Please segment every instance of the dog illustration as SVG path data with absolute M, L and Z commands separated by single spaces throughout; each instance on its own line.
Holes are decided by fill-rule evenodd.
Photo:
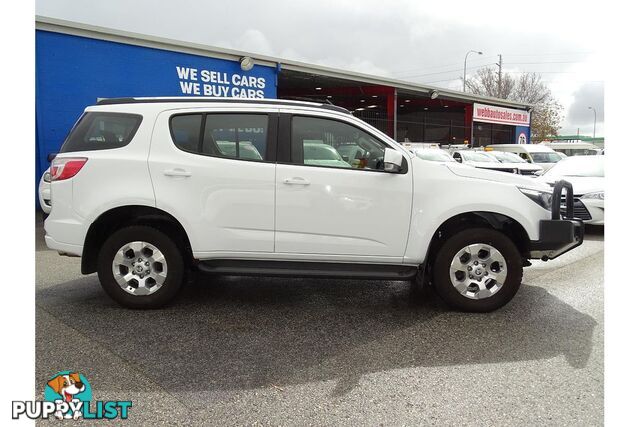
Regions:
M 47 384 L 57 393 L 62 396 L 62 400 L 68 403 L 73 402 L 78 402 L 81 401 L 73 396 L 84 391 L 86 386 L 82 382 L 79 373 L 70 373 L 65 375 L 59 375 L 50 380 Z M 62 411 L 58 411 L 54 413 L 55 418 L 62 419 L 66 417 L 62 412 Z M 80 411 L 74 411 L 73 415 L 73 419 L 76 420 L 80 417 L 81 413 Z M 67 414 L 66 418 L 71 418 L 71 414 Z

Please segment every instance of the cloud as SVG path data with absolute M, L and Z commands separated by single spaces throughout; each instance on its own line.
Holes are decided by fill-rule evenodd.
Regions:
M 575 131 L 579 128 L 581 129 L 581 134 L 591 134 L 593 128 L 594 112 L 588 108 L 590 106 L 596 109 L 596 133 L 600 135 L 604 133 L 604 82 L 589 82 L 582 85 L 574 92 L 573 101 L 568 109 L 566 121 L 570 124 L 571 128 L 563 129 L 567 132 L 571 133 Z
M 593 81 L 603 79 L 605 61 L 601 56 L 605 39 L 596 31 L 577 31 L 570 25 L 535 25 L 531 23 L 546 21 L 552 9 L 554 22 L 580 22 L 583 28 L 597 28 L 601 17 L 596 13 L 587 13 L 572 2 L 537 2 L 535 8 L 525 3 L 519 11 L 516 6 L 505 8 L 489 8 L 484 1 L 454 7 L 449 3 L 420 2 L 407 0 L 391 2 L 380 0 L 327 0 L 320 2 L 293 0 L 238 0 L 231 2 L 214 2 L 206 0 L 182 0 L 178 2 L 159 2 L 155 0 L 93 0 L 89 8 L 85 0 L 36 0 L 36 12 L 41 15 L 158 36 L 340 68 L 460 90 L 464 57 L 469 50 L 481 50 L 485 54 L 468 56 L 468 76 L 484 65 L 496 68 L 499 54 L 503 54 L 504 71 L 535 71 L 540 73 L 565 108 L 567 129 L 588 125 L 590 110 L 582 111 L 584 103 L 596 103 L 597 93 L 591 93 Z

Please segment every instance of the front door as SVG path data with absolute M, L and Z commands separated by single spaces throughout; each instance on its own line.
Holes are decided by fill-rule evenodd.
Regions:
M 354 123 L 305 113 L 305 115 L 281 114 L 280 121 L 290 121 L 289 132 L 280 132 L 278 152 L 282 152 L 280 145 L 290 143 L 290 159 L 283 163 L 279 159 L 276 169 L 276 197 L 275 252 L 297 254 L 296 258 L 319 260 L 358 260 L 374 262 L 400 262 L 405 252 L 411 214 L 412 192 L 411 170 L 396 174 L 383 172 L 384 149 L 389 146 Z

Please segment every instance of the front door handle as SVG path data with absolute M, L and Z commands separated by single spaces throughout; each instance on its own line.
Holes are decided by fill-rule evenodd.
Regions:
M 173 169 L 168 169 L 163 172 L 165 176 L 174 177 L 189 177 L 191 176 L 191 172 L 181 168 L 175 168 Z
M 310 181 L 306 179 L 299 177 L 293 177 L 291 178 L 285 178 L 283 182 L 288 185 L 302 185 L 307 186 L 305 185 L 310 185 Z

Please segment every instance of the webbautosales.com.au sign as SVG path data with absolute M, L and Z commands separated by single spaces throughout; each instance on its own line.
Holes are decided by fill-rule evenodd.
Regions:
M 484 104 L 474 103 L 473 118 L 474 121 L 479 122 L 502 124 L 518 126 L 530 126 L 530 114 L 528 111 L 494 106 Z

